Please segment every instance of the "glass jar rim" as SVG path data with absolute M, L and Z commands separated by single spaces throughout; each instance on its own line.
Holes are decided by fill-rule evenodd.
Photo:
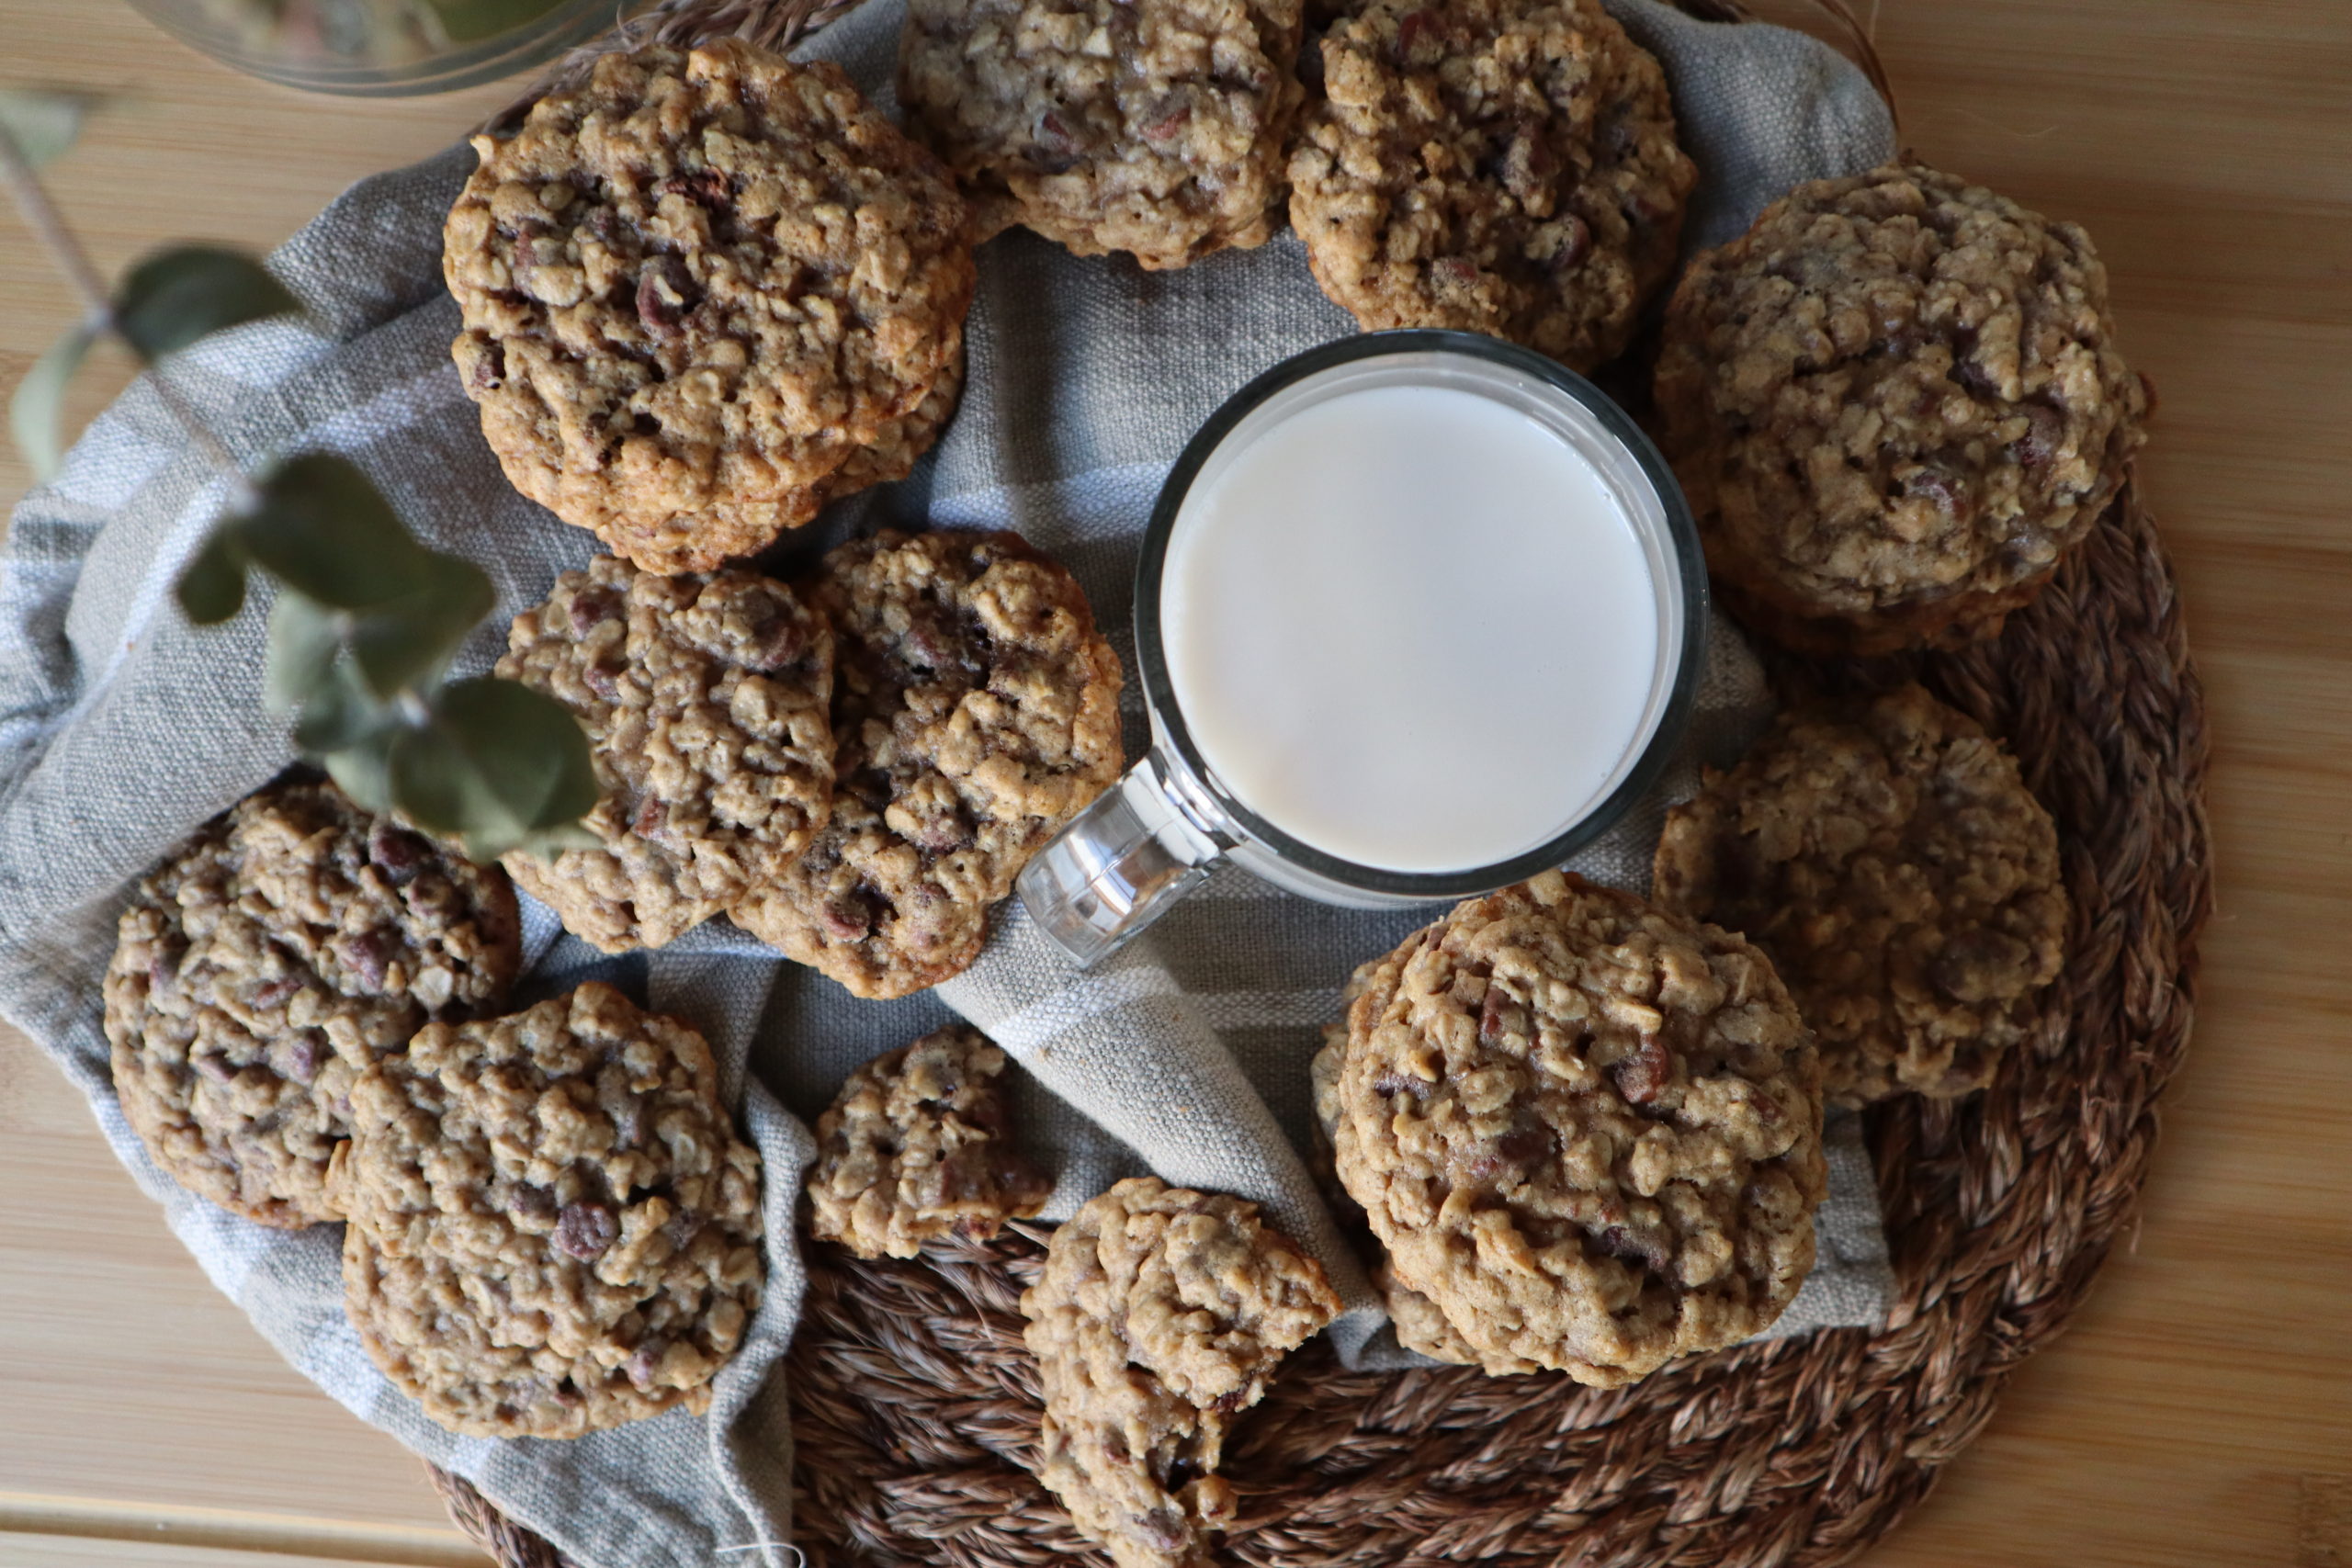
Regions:
M 1670 467 L 1633 419 L 1593 383 L 1543 355 L 1492 337 L 1451 330 L 1408 329 L 1360 334 L 1310 348 L 1269 368 L 1230 396 L 1189 439 L 1164 479 L 1143 537 L 1135 580 L 1134 613 L 1137 665 L 1156 728 L 1182 768 L 1231 821 L 1285 863 L 1319 878 L 1365 893 L 1400 898 L 1434 900 L 1487 892 L 1555 867 L 1612 827 L 1654 784 L 1682 739 L 1703 664 L 1711 594 L 1696 525 Z M 1451 355 L 1487 362 L 1522 375 L 1576 403 L 1623 447 L 1661 505 L 1664 541 L 1678 575 L 1684 613 L 1674 678 L 1641 753 L 1608 795 L 1554 838 L 1507 860 L 1461 871 L 1405 872 L 1357 863 L 1305 843 L 1250 809 L 1223 784 L 1198 749 L 1182 716 L 1162 643 L 1160 589 L 1172 532 L 1193 482 L 1227 437 L 1267 400 L 1306 379 L 1360 361 L 1417 354 Z

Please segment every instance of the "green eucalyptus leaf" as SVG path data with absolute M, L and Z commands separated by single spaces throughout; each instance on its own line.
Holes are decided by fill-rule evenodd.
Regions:
M 374 813 L 388 813 L 393 808 L 389 760 L 398 731 L 388 730 L 345 749 L 326 753 L 322 760 L 330 777 L 360 808 Z
M 421 587 L 403 598 L 364 613 L 356 622 L 351 641 L 353 656 L 372 691 L 386 698 L 441 671 L 464 643 L 471 630 L 495 607 L 496 594 L 487 574 L 470 562 L 452 555 L 425 553 Z
M 398 705 L 380 702 L 369 692 L 349 658 L 337 659 L 306 698 L 294 728 L 295 742 L 307 752 L 325 757 L 389 735 L 401 728 L 404 718 Z
M 218 625 L 233 617 L 242 608 L 245 593 L 247 559 L 232 524 L 217 526 L 182 572 L 175 586 L 175 597 L 190 623 L 199 626 Z
M 579 819 L 596 804 L 598 794 L 584 734 L 569 710 L 542 694 L 514 682 L 486 677 L 452 683 L 439 694 L 430 724 L 401 732 L 390 750 L 391 791 L 396 806 L 424 829 L 461 841 L 469 856 L 484 862 L 530 843 L 536 836 Z
M 426 588 L 431 554 L 416 542 L 365 473 L 346 459 L 328 454 L 306 454 L 286 461 L 260 481 L 258 503 L 237 523 L 240 538 L 252 558 L 298 592 L 332 609 L 364 610 L 393 604 Z
M 62 457 L 61 425 L 64 396 L 72 378 L 98 334 L 96 327 L 86 324 L 73 329 L 44 353 L 20 381 L 11 399 L 10 415 L 13 439 L 39 481 L 46 481 L 55 474 Z
M 29 164 L 37 170 L 62 153 L 74 143 L 93 100 L 86 95 L 63 90 L 17 88 L 0 90 L 0 126 Z
M 212 333 L 260 319 L 301 312 L 300 303 L 254 259 L 242 253 L 211 246 L 177 246 L 155 254 L 140 262 L 118 287 L 114 305 L 114 326 L 148 361 L 157 360 Z
M 343 652 L 346 626 L 343 617 L 290 589 L 280 591 L 270 614 L 264 684 L 266 700 L 272 710 L 280 714 L 300 712 L 337 679 L 336 667 Z

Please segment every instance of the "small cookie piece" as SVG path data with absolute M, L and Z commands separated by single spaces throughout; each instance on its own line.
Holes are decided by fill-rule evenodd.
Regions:
M 1462 904 L 1383 960 L 1351 1009 L 1334 1139 L 1339 1173 L 1391 1257 L 1396 1279 L 1425 1296 L 1489 1372 L 1553 1368 L 1599 1387 L 1630 1382 L 1679 1356 L 1736 1343 L 1770 1325 L 1792 1300 L 1814 1258 L 1813 1212 L 1826 1195 L 1819 1058 L 1794 1006 L 1765 956 L 1740 939 L 1559 873 Z
M 1771 958 L 1819 1040 L 1829 1098 L 1859 1105 L 1909 1089 L 1938 1099 L 1965 1096 L 1990 1083 L 2001 1059 L 2036 1022 L 2041 992 L 2062 968 L 2068 913 L 2053 820 L 2023 784 L 2016 761 L 1974 722 L 1911 684 L 1866 704 L 1787 713 L 1732 772 L 1709 775 L 1699 795 L 1671 810 L 1655 860 L 1655 897 L 1663 907 L 1742 931 Z
M 833 550 L 808 592 L 836 626 L 835 796 L 831 822 L 792 868 L 730 911 L 736 923 L 864 997 L 894 998 L 936 984 L 968 965 L 986 940 L 988 914 L 1036 849 L 1118 776 L 1123 761 L 1116 708 L 1122 673 L 1076 581 L 1058 565 L 1012 533 L 938 532 L 909 536 L 888 531 Z
M 983 239 L 1018 222 L 1084 256 L 1125 250 L 1147 270 L 1182 266 L 1225 246 L 1256 247 L 1281 224 L 1283 146 L 1303 93 L 1293 67 L 1302 32 L 1300 0 L 910 0 L 901 42 L 899 90 L 914 134 L 937 152 L 974 198 Z
M 141 884 L 119 922 L 119 942 L 103 985 L 114 1084 L 126 1117 L 159 1164 L 184 1186 L 228 1210 L 266 1224 L 293 1229 L 341 1217 L 324 1186 L 332 1152 L 346 1134 L 344 1104 L 353 1077 L 381 1053 L 397 1050 L 432 1016 L 462 1017 L 497 1004 L 520 966 L 520 923 L 507 877 L 354 805 L 329 783 L 290 782 L 266 787 L 206 825 Z
M 349 1316 L 375 1363 L 443 1426 L 468 1436 L 569 1438 L 677 1408 L 707 1409 L 711 1381 L 738 1347 L 763 1286 L 759 1161 L 719 1101 L 716 1066 L 701 1036 L 671 1018 L 641 1012 L 612 987 L 594 982 L 506 1018 L 420 1031 L 407 1052 L 385 1057 L 353 1086 L 353 1136 L 334 1179 L 348 1213 L 343 1268 Z
M 481 407 L 484 434 L 515 487 L 651 572 L 702 571 L 762 548 L 853 483 L 842 471 L 864 450 L 865 482 L 901 476 L 940 421 L 918 411 L 957 380 L 964 318 L 975 284 L 967 209 L 942 167 L 871 107 L 831 62 L 797 63 L 734 39 L 684 52 L 662 47 L 600 58 L 587 85 L 542 98 L 512 139 L 476 138 L 481 163 L 447 221 L 443 268 L 466 325 L 452 349 L 468 391 Z
M 1051 1184 L 1029 1168 L 1011 1145 L 1000 1076 L 1007 1061 L 1002 1052 L 974 1028 L 944 1027 L 854 1071 L 817 1126 L 819 1157 L 808 1181 L 813 1236 L 841 1243 L 860 1258 L 914 1258 L 924 1241 L 955 1234 L 981 1238 L 994 1236 L 1008 1218 L 1035 1216 L 1051 1191 Z
M 2113 498 L 2142 435 L 2146 389 L 2114 347 L 2106 274 L 2086 233 L 1947 174 L 1911 164 L 1804 186 L 1766 209 L 1745 237 L 1694 259 L 1670 302 L 1655 385 L 1664 442 L 1699 522 L 1712 571 L 1742 616 L 1787 645 L 1826 653 L 1873 653 L 1993 635 L 2009 611 L 2029 602 Z
M 1038 1359 L 1046 1405 L 1040 1438 L 1039 1478 L 1065 1503 L 1081 1531 L 1105 1545 L 1121 1568 L 1206 1564 L 1210 1533 L 1230 1522 L 1235 1506 L 1230 1486 L 1216 1473 L 1231 1415 L 1258 1402 L 1283 1356 L 1327 1325 L 1340 1307 L 1319 1265 L 1259 1220 L 1256 1205 L 1231 1197 L 1172 1188 L 1151 1177 L 1124 1180 L 1083 1206 L 1054 1236 L 1039 1280 L 1023 1295 L 1026 1343 Z
M 1660 65 L 1591 0 L 1374 0 L 1335 22 L 1320 40 L 1322 89 L 1305 110 L 1290 163 L 1291 216 L 1322 289 L 1368 330 L 1447 327 L 1508 338 L 1584 371 L 1617 356 L 1630 342 L 1641 306 L 1669 276 L 1695 168 L 1675 142 L 1674 118 Z
M 497 673 L 546 693 L 571 709 L 588 734 L 601 798 L 582 824 L 602 846 L 565 851 L 550 860 L 517 851 L 503 862 L 518 884 L 555 908 L 568 929 L 606 953 L 662 945 L 783 873 L 829 818 L 832 786 L 832 634 L 823 618 L 786 585 L 746 569 L 662 578 L 602 556 L 583 570 L 563 573 L 545 604 L 515 616 Z

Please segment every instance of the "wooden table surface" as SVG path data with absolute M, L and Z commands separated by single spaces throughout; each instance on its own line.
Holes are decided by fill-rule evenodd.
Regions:
M 2191 1063 L 2174 1090 L 2137 1244 L 2113 1259 L 2070 1337 L 2021 1370 L 1990 1427 L 1911 1520 L 1869 1556 L 1872 1565 L 2352 1564 L 2352 965 L 2340 951 L 2352 924 L 2352 6 L 2342 0 L 1883 0 L 1875 28 L 1919 153 L 2090 229 L 2110 267 L 2126 350 L 2163 392 L 2144 478 L 2178 570 L 2211 703 L 2220 891 Z M 314 1562 L 479 1563 L 444 1517 L 415 1461 L 302 1382 L 212 1291 L 107 1152 L 74 1093 L 23 1040 L 0 1029 L 0 1563 L 293 1568 Z M 266 247 L 288 233 L 349 180 L 440 147 L 503 99 L 503 90 L 368 105 L 300 96 L 242 79 L 182 51 L 113 0 L 0 0 L 0 84 L 75 84 L 107 97 L 83 144 L 52 170 L 57 198 L 110 273 L 162 240 L 198 236 Z M 74 312 L 12 213 L 0 211 L 0 387 L 10 386 Z M 110 360 L 85 374 L 76 418 L 102 404 L 127 372 Z M 26 479 L 13 454 L 0 456 L 0 502 L 13 502 Z

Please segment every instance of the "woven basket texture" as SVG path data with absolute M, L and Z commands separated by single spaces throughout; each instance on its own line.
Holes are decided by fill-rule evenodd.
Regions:
M 1955 1104 L 1903 1096 L 1867 1114 L 1898 1288 L 1884 1327 L 1830 1331 L 1690 1359 L 1623 1390 L 1589 1390 L 1556 1375 L 1489 1379 L 1465 1369 L 1351 1373 L 1318 1342 L 1295 1356 L 1262 1404 L 1241 1419 L 1225 1466 L 1241 1503 L 1224 1556 L 1260 1568 L 1352 1568 L 1473 1560 L 1500 1567 L 1736 1568 L 1837 1562 L 1860 1552 L 1897 1523 L 1984 1425 L 2011 1371 L 2064 1329 L 2113 1243 L 2132 1224 L 2157 1132 L 2157 1103 L 2188 1042 L 2198 936 L 2211 908 L 2203 698 L 2186 645 L 2175 581 L 2135 480 L 2000 637 L 1967 649 L 1861 661 L 1770 658 L 1781 697 L 1881 689 L 1914 678 L 2007 740 L 2059 828 L 2072 911 L 2068 963 L 2030 1039 L 1988 1091 Z M 1026 1568 L 1070 1556 L 1108 1563 L 1030 1473 L 1042 1406 L 1016 1303 L 1041 1260 L 1043 1232 L 933 1247 L 915 1261 L 859 1262 L 829 1247 L 811 1249 L 811 1290 L 786 1367 L 796 1413 L 797 1540 L 815 1568 L 862 1562 Z M 855 0 L 670 0 L 635 26 L 674 40 L 736 33 L 781 45 L 841 14 Z M 504 1517 L 459 1477 L 433 1472 L 455 1520 L 505 1568 L 571 1568 L 560 1552 Z M 1730 0 L 1680 0 L 1692 12 L 1727 17 Z

